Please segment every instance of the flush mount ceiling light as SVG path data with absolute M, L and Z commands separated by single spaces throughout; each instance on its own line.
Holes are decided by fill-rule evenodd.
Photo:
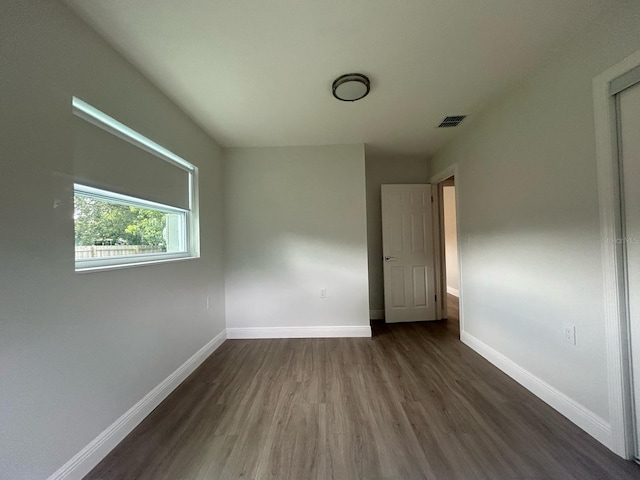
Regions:
M 332 87 L 333 96 L 339 100 L 348 102 L 352 102 L 363 98 L 370 92 L 370 82 L 367 76 L 359 73 L 351 73 L 340 76 L 333 82 Z

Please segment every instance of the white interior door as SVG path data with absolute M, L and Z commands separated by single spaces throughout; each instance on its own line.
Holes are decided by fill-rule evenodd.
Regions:
M 635 401 L 636 456 L 640 458 L 640 280 L 640 83 L 619 93 L 620 146 L 624 212 L 624 243 L 626 247 L 626 265 L 629 308 L 632 369 L 633 389 Z
M 382 203 L 383 259 L 385 311 L 386 322 L 398 322 L 436 320 L 435 283 L 432 219 L 431 184 L 421 185 L 381 185 Z

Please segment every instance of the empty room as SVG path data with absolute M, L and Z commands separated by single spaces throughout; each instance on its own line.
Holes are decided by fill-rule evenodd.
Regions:
M 630 0 L 3 0 L 0 4 L 0 480 L 308 480 L 623 480 L 640 478 L 640 174 L 640 1 Z

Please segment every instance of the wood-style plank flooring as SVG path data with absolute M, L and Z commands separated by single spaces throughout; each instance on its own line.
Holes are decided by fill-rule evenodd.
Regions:
M 450 297 L 450 321 L 387 325 L 373 321 L 374 338 L 322 339 L 228 340 L 85 478 L 92 480 L 152 479 L 157 480 L 233 480 L 238 479 L 317 480 L 386 479 L 401 480 L 550 479 L 567 480 L 640 479 L 640 466 L 619 458 L 458 341 L 457 303 Z

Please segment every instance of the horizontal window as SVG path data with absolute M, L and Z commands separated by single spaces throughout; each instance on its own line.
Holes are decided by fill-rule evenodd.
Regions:
M 74 96 L 72 103 L 75 118 L 73 124 L 74 146 L 74 197 L 75 263 L 76 271 L 91 271 L 167 261 L 199 256 L 197 170 L 195 166 L 158 144 Z
M 74 184 L 74 219 L 76 268 L 80 270 L 94 267 L 158 261 L 189 256 L 187 220 L 188 211 L 82 185 Z

